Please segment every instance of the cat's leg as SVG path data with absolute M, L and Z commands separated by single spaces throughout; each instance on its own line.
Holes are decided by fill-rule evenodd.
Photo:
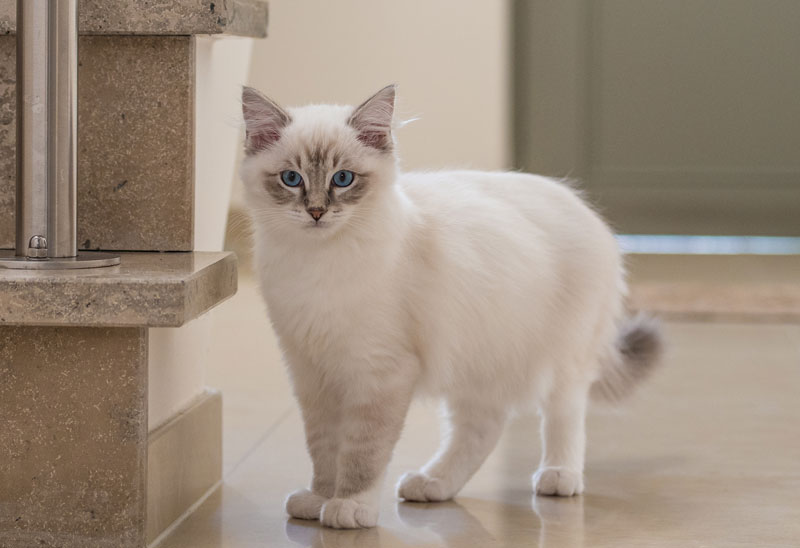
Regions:
M 441 501 L 448 500 L 455 496 L 482 464 L 495 446 L 503 430 L 507 414 L 504 404 L 464 400 L 448 401 L 447 414 L 450 431 L 439 452 L 418 472 L 411 472 L 404 475 L 398 483 L 398 496 L 408 501 Z
M 313 380 L 302 385 L 302 380 L 296 378 L 295 382 L 298 399 L 304 422 L 307 448 L 312 459 L 313 471 L 310 489 L 301 489 L 289 495 L 286 501 L 286 511 L 290 516 L 301 519 L 319 519 L 323 504 L 334 495 L 336 478 L 336 462 L 338 451 L 338 434 L 337 427 L 339 419 L 340 395 L 320 389 Z
M 346 401 L 341 405 L 340 440 L 335 494 L 322 508 L 321 523 L 326 526 L 336 528 L 347 528 L 373 527 L 377 524 L 379 496 L 387 465 L 400 434 L 410 402 L 413 383 L 410 379 L 392 379 L 375 383 L 367 381 L 361 384 L 361 388 L 368 386 L 381 386 L 367 394 L 361 394 L 357 401 Z
M 586 441 L 585 428 L 585 419 L 588 397 L 588 386 L 583 383 L 569 387 L 555 389 L 543 403 L 541 407 L 542 419 L 541 424 L 542 456 L 539 468 L 533 477 L 533 486 L 536 494 L 545 495 L 572 496 L 583 492 L 583 471 Z

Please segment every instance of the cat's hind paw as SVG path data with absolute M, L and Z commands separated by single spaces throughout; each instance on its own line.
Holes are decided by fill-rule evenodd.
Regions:
M 582 474 L 566 468 L 558 467 L 542 467 L 533 475 L 533 485 L 534 491 L 537 495 L 556 496 L 571 496 L 581 494 L 584 488 Z
M 449 500 L 453 497 L 453 493 L 450 493 L 441 479 L 431 477 L 425 474 L 417 472 L 408 472 L 401 477 L 398 483 L 397 493 L 399 497 L 407 501 L 418 502 L 437 502 Z
M 320 495 L 315 494 L 307 489 L 301 489 L 294 492 L 287 497 L 285 504 L 286 512 L 292 517 L 300 519 L 313 520 L 319 519 L 322 507 L 328 499 Z
M 378 513 L 377 509 L 352 499 L 334 498 L 327 501 L 322 507 L 321 522 L 325 526 L 337 529 L 351 529 L 375 527 L 377 525 Z

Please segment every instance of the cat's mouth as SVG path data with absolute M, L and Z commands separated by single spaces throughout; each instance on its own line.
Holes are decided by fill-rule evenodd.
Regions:
M 320 230 L 329 229 L 333 227 L 338 225 L 341 219 L 338 215 L 326 215 L 321 218 L 315 221 L 310 219 L 305 223 L 305 228 L 311 230 Z
M 306 229 L 318 229 L 316 230 L 323 229 L 328 227 L 332 224 L 328 221 L 322 220 L 314 221 L 308 222 L 305 226 Z

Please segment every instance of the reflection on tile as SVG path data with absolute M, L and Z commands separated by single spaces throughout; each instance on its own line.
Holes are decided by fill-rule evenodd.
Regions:
M 241 307 L 230 319 L 248 342 L 212 378 L 226 382 L 226 460 L 237 459 L 238 466 L 227 466 L 226 484 L 162 544 L 163 548 L 340 547 L 395 548 L 583 547 L 796 546 L 800 537 L 800 406 L 795 399 L 800 391 L 800 326 L 728 324 L 669 324 L 670 351 L 665 366 L 633 400 L 619 410 L 595 409 L 589 419 L 589 447 L 585 495 L 570 499 L 532 498 L 530 478 L 539 458 L 538 421 L 534 416 L 516 418 L 509 426 L 496 450 L 455 501 L 441 504 L 404 503 L 395 499 L 393 484 L 404 471 L 420 466 L 436 449 L 438 438 L 434 405 L 415 404 L 391 465 L 383 496 L 378 529 L 359 531 L 337 531 L 321 528 L 316 522 L 288 519 L 283 510 L 284 495 L 308 483 L 311 465 L 305 451 L 299 414 L 294 406 L 273 339 L 263 333 L 266 324 L 248 311 L 256 292 L 243 289 Z M 254 332 L 245 332 L 252 318 Z

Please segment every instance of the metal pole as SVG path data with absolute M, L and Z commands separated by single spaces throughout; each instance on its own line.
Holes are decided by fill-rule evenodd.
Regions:
M 14 257 L 0 256 L 0 267 L 30 269 L 86 268 L 119 264 L 119 256 L 95 253 L 77 253 L 77 105 L 78 65 L 77 0 L 17 0 L 17 126 L 16 249 Z
M 49 112 L 49 128 L 48 157 L 49 161 L 48 184 L 48 257 L 75 257 L 77 253 L 76 191 L 77 187 L 77 87 L 78 80 L 77 37 L 77 0 L 50 0 L 49 21 L 49 80 L 48 84 Z
M 46 257 L 47 249 L 29 250 L 29 244 L 36 241 L 40 247 L 44 243 L 33 238 L 47 238 L 48 128 L 48 34 L 49 0 L 17 0 L 17 119 L 16 256 Z

